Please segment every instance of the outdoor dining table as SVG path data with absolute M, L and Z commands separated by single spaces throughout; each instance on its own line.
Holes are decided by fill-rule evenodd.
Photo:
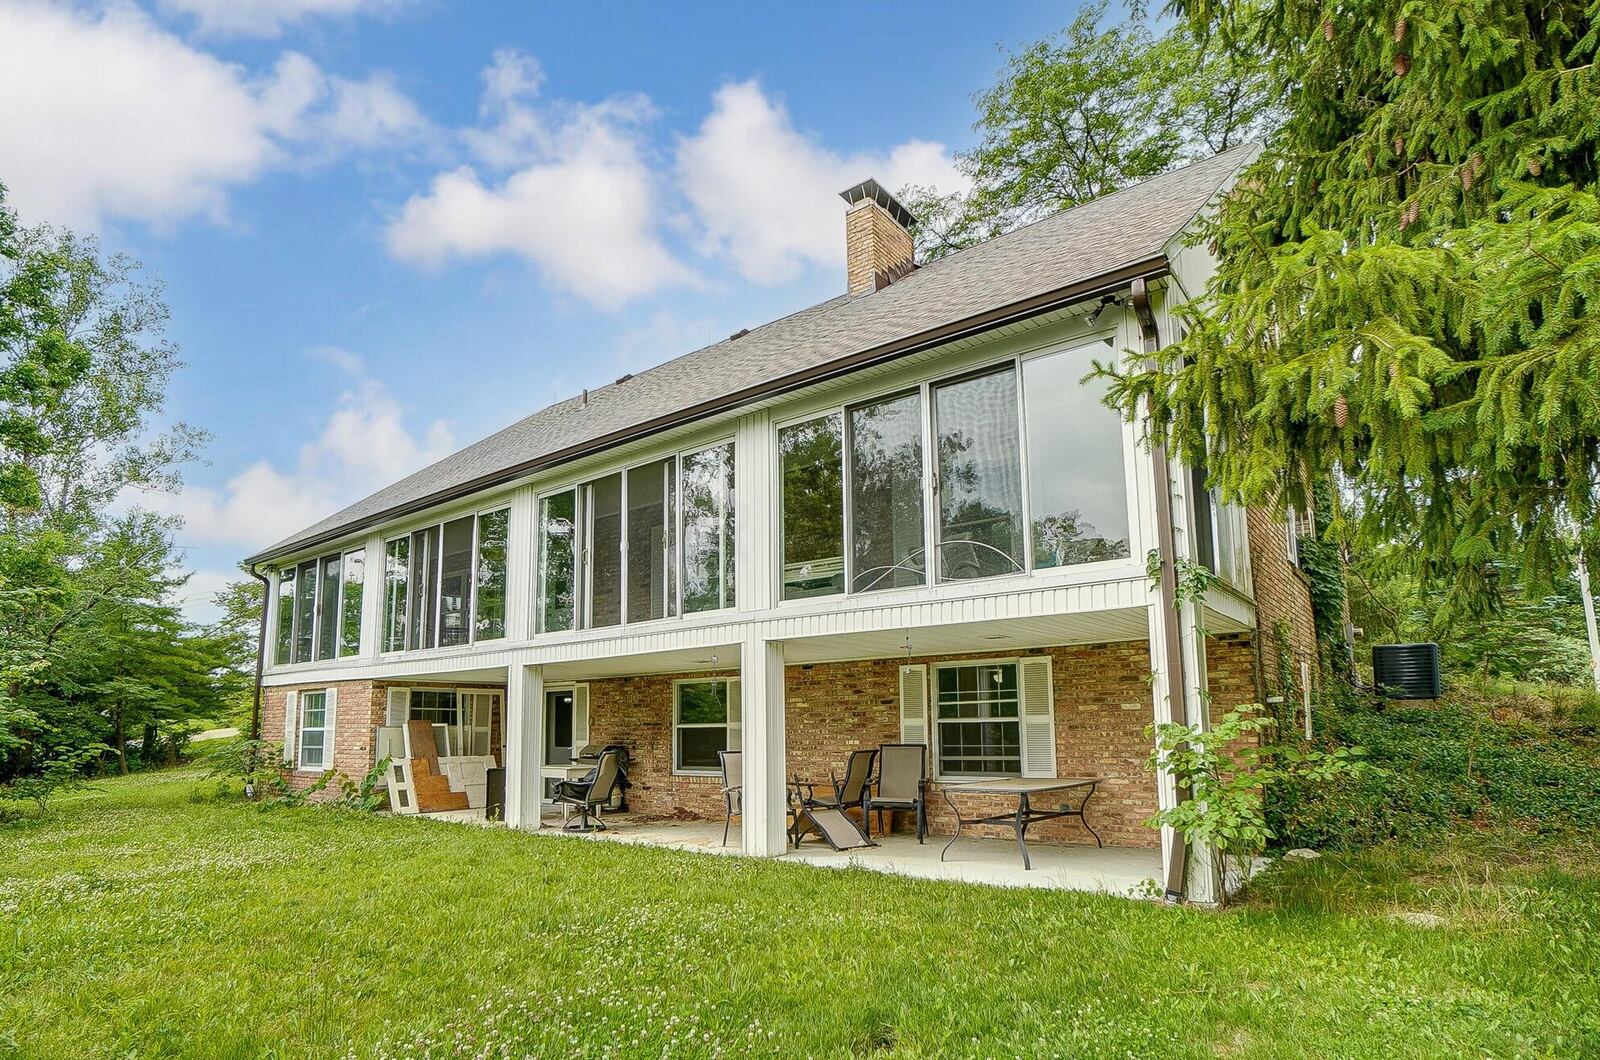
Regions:
M 941 862 L 958 837 L 964 825 L 989 824 L 1008 824 L 1013 827 L 1025 870 L 1031 869 L 1029 851 L 1025 841 L 1026 830 L 1031 824 L 1067 817 L 1077 817 L 1095 839 L 1097 846 L 1103 847 L 1100 837 L 1088 823 L 1083 812 L 1103 777 L 1041 777 L 947 782 L 941 783 L 941 789 L 956 818 L 955 832 L 940 853 Z M 964 817 L 952 794 L 1015 797 L 1018 805 L 1014 812 L 975 817 Z M 1061 792 L 1065 798 L 1059 809 L 1035 810 L 1031 804 L 1032 796 Z M 1081 789 L 1081 799 L 1075 796 Z

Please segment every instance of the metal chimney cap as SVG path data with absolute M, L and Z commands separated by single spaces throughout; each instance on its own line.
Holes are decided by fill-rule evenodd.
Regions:
M 872 177 L 839 193 L 842 198 L 851 205 L 867 200 L 875 202 L 889 213 L 897 223 L 909 231 L 917 224 L 917 218 L 902 204 Z

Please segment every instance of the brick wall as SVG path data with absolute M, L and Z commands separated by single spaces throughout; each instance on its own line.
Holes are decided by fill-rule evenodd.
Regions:
M 876 286 L 874 274 L 888 271 L 911 260 L 914 254 L 914 246 L 910 235 L 880 206 L 870 201 L 849 209 L 846 214 L 847 276 L 850 294 L 860 294 L 874 290 Z
M 1062 647 L 1028 653 L 1051 656 L 1056 708 L 1057 772 L 1061 774 L 1106 777 L 1090 805 L 1089 820 L 1110 845 L 1156 846 L 1158 835 L 1143 824 L 1156 809 L 1154 777 L 1143 768 L 1149 747 L 1144 728 L 1152 721 L 1148 645 L 1138 642 Z M 900 741 L 898 710 L 899 667 L 909 660 L 892 658 L 790 667 L 786 673 L 787 775 L 826 783 L 831 770 L 842 773 L 849 752 Z M 647 815 L 721 818 L 722 808 L 718 778 L 672 774 L 672 675 L 590 681 L 591 741 L 625 743 L 631 750 L 629 805 Z M 1093 842 L 1074 820 L 1048 822 L 1029 832 L 1045 839 Z M 930 801 L 930 824 L 937 833 L 948 833 L 954 821 L 937 787 Z M 963 812 L 1007 810 L 1016 804 L 965 797 Z M 961 656 L 911 658 L 912 664 L 951 661 Z M 897 827 L 908 830 L 912 822 L 901 820 Z
M 1262 684 L 1267 695 L 1280 693 L 1280 671 L 1276 630 L 1280 623 L 1286 627 L 1294 682 L 1298 683 L 1301 662 L 1309 664 L 1314 684 L 1318 676 L 1317 648 L 1308 581 L 1298 567 L 1290 562 L 1287 553 L 1287 528 L 1283 520 L 1266 510 L 1252 509 L 1247 514 L 1252 581 L 1256 598 L 1258 659 Z
M 504 686 L 462 685 L 444 683 L 348 681 L 300 686 L 269 686 L 262 689 L 261 738 L 278 744 L 284 737 L 284 712 L 288 692 L 335 690 L 335 726 L 332 770 L 354 780 L 360 780 L 374 765 L 374 730 L 385 723 L 387 691 L 391 685 L 413 688 L 440 688 L 496 691 L 501 693 L 501 707 L 491 713 L 491 744 L 497 763 L 502 763 Z M 285 778 L 291 787 L 298 789 L 309 787 L 319 779 L 321 771 L 292 770 Z M 336 784 L 332 783 L 316 798 L 329 799 L 337 795 Z M 297 746 L 290 745 L 290 753 L 297 752 Z

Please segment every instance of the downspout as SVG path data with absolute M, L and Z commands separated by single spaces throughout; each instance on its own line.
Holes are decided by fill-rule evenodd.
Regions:
M 272 585 L 270 579 L 258 571 L 253 563 L 246 567 L 250 575 L 262 583 L 263 589 L 261 612 L 259 621 L 250 728 L 250 740 L 253 748 L 259 748 L 262 687 L 264 665 L 265 643 L 268 630 L 268 613 L 271 601 Z M 246 779 L 247 797 L 253 796 L 254 789 L 253 776 L 255 750 L 251 750 L 251 766 L 248 770 Z
M 1168 672 L 1168 698 L 1172 709 L 1186 699 L 1181 634 L 1179 626 L 1175 560 L 1177 554 L 1172 505 L 1172 488 L 1169 459 L 1165 445 L 1151 444 L 1154 479 L 1154 497 L 1160 565 L 1158 596 L 1166 617 L 1162 623 Z M 1159 348 L 1159 334 L 1146 281 L 1140 278 L 1131 281 L 1130 303 L 1139 325 L 1147 370 L 1154 372 L 1159 368 L 1155 355 Z M 1163 887 L 1166 899 L 1173 902 L 1182 901 L 1185 888 L 1187 845 L 1180 837 L 1172 846 L 1171 856 L 1163 867 Z M 1180 788 L 1176 795 L 1181 802 L 1187 794 Z

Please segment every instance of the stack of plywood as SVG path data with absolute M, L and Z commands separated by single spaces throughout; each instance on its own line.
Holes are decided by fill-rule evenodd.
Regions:
M 449 779 L 441 772 L 431 724 L 425 720 L 414 719 L 407 723 L 409 745 L 413 756 L 409 759 L 416 808 L 418 812 L 426 813 L 470 808 L 466 792 L 451 791 Z

